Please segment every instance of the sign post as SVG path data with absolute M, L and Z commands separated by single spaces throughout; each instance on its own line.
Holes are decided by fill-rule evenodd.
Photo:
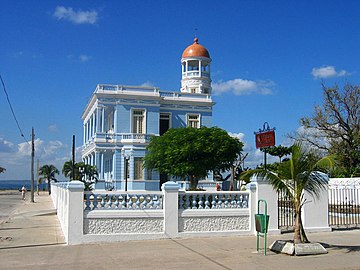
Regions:
M 266 156 L 266 148 L 270 147 L 275 145 L 275 126 L 274 128 L 270 128 L 269 124 L 266 122 L 265 122 L 262 129 L 261 130 L 260 128 L 258 132 L 254 132 L 255 136 L 256 146 L 257 149 L 261 148 L 264 149 L 264 168 L 266 171 L 266 163 L 267 165 Z

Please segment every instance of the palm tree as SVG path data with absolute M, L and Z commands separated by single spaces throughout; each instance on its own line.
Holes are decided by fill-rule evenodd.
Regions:
M 66 162 L 65 162 L 63 166 L 62 172 L 64 176 L 70 178 L 70 180 L 78 180 L 83 182 L 85 186 L 85 190 L 90 190 L 92 189 L 92 185 L 97 182 L 97 178 L 98 174 L 96 167 L 82 162 L 75 163 L 74 168 L 71 160 Z
M 79 180 L 83 182 L 85 186 L 85 191 L 89 191 L 93 189 L 92 188 L 93 184 L 97 182 L 98 178 L 97 179 L 98 173 L 96 167 L 88 164 L 85 164 L 84 162 L 80 162 L 75 165 L 79 173 Z
M 43 165 L 39 170 L 39 176 L 40 174 L 43 178 L 47 179 L 48 188 L 49 196 L 51 193 L 51 186 L 50 184 L 51 180 L 57 181 L 56 180 L 55 175 L 58 174 L 59 174 L 59 170 L 53 165 Z
M 63 175 L 68 178 L 70 178 L 70 180 L 74 180 L 79 178 L 79 171 L 77 167 L 76 169 L 76 163 L 74 167 L 73 164 L 72 160 L 69 160 L 64 163 L 62 170 Z M 73 174 L 74 171 L 74 176 Z
M 318 170 L 322 170 L 333 167 L 333 158 L 329 156 L 319 159 L 316 154 L 299 143 L 295 143 L 291 150 L 291 159 L 290 159 L 279 164 L 278 170 L 276 173 L 260 169 L 246 171 L 241 174 L 241 179 L 248 180 L 253 176 L 259 176 L 268 179 L 270 183 L 277 192 L 281 191 L 285 192 L 293 203 L 295 212 L 294 235 L 294 244 L 308 242 L 303 226 L 301 218 L 301 211 L 305 202 L 304 197 L 304 191 L 308 192 L 313 198 L 318 198 L 321 190 L 325 189 L 327 185 L 328 175 Z

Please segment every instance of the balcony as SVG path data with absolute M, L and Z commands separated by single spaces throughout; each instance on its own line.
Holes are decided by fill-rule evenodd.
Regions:
M 190 71 L 184 72 L 182 74 L 183 78 L 192 77 L 200 77 L 200 72 L 197 70 L 192 70 L 194 71 Z M 205 77 L 210 78 L 210 74 L 208 72 L 204 71 L 201 72 L 201 77 Z
M 156 135 L 152 134 L 146 134 L 126 133 L 115 133 L 97 132 L 94 137 L 94 142 L 97 143 L 120 143 L 124 144 L 129 143 L 149 143 L 151 138 L 152 137 Z

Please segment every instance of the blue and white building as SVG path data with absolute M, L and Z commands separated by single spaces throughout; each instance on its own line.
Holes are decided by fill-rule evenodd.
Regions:
M 99 174 L 96 189 L 135 190 L 158 190 L 164 180 L 157 172 L 143 169 L 143 159 L 146 154 L 146 148 L 152 136 L 162 136 L 169 128 L 188 127 L 212 126 L 212 107 L 214 103 L 211 97 L 210 55 L 206 48 L 199 44 L 196 37 L 194 43 L 186 48 L 182 54 L 181 63 L 182 78 L 180 91 L 163 91 L 155 87 L 130 86 L 98 84 L 82 115 L 83 125 L 83 142 L 82 159 L 87 164 L 96 165 Z

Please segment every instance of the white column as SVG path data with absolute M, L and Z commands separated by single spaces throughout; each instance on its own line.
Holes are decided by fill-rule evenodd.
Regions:
M 83 125 L 83 145 L 85 145 L 86 141 L 86 127 L 84 123 Z
M 97 108 L 96 111 L 96 132 L 100 132 L 100 122 L 99 124 L 100 118 L 100 112 L 101 112 L 99 108 Z
M 179 185 L 176 183 L 172 181 L 168 181 L 162 185 L 162 190 L 164 195 L 163 199 L 164 221 L 164 234 L 170 238 L 179 236 L 178 235 L 178 199 Z
M 92 116 L 92 136 L 96 135 L 95 134 L 95 113 L 93 113 Z
M 95 152 L 94 155 L 95 156 L 94 161 L 94 165 L 96 166 L 97 170 L 98 170 L 100 166 L 99 167 L 100 163 L 100 154 L 99 152 Z
M 119 132 L 117 126 L 117 108 L 118 107 L 114 106 L 113 119 L 114 130 L 113 131 L 114 133 L 118 133 Z
M 129 161 L 129 168 L 130 176 L 129 174 L 130 181 L 134 181 L 134 157 L 131 153 Z
M 84 196 L 84 184 L 80 181 L 72 181 L 68 183 L 68 189 L 67 204 L 68 208 L 67 215 L 68 213 L 67 220 L 67 235 L 65 235 L 66 240 L 68 245 L 81 244 L 83 240 L 83 216 L 84 208 L 83 204 Z
M 304 227 L 306 232 L 322 232 L 331 231 L 331 227 L 329 227 L 328 214 L 328 207 L 329 201 L 328 188 L 321 190 L 319 198 L 314 198 L 307 192 L 304 193 L 304 198 L 306 201 L 303 207 L 302 212 L 302 219 Z
M 255 212 L 251 213 L 252 217 L 252 221 L 255 217 L 254 216 L 257 212 L 257 203 L 259 199 L 267 201 L 267 213 L 270 217 L 269 216 L 268 234 L 280 234 L 280 230 L 278 228 L 278 198 L 277 193 L 272 186 L 268 181 L 261 177 L 253 177 L 251 180 L 250 187 L 256 188 L 257 191 L 254 199 L 255 199 L 256 208 Z M 260 211 L 261 214 L 264 214 L 264 208 L 261 208 Z M 264 204 L 261 204 L 261 207 L 263 207 Z M 255 200 L 251 200 L 252 203 Z M 252 206 L 252 210 L 253 208 L 255 206 Z
M 102 118 L 101 132 L 105 132 L 105 127 L 104 129 L 105 121 L 105 109 L 103 106 L 102 111 L 101 119 Z
M 199 77 L 201 77 L 202 73 L 202 65 L 201 67 L 202 62 L 203 61 L 199 60 Z
M 101 152 L 100 161 L 100 170 L 99 174 L 100 173 L 99 175 L 100 179 L 104 179 L 104 154 L 105 153 Z

